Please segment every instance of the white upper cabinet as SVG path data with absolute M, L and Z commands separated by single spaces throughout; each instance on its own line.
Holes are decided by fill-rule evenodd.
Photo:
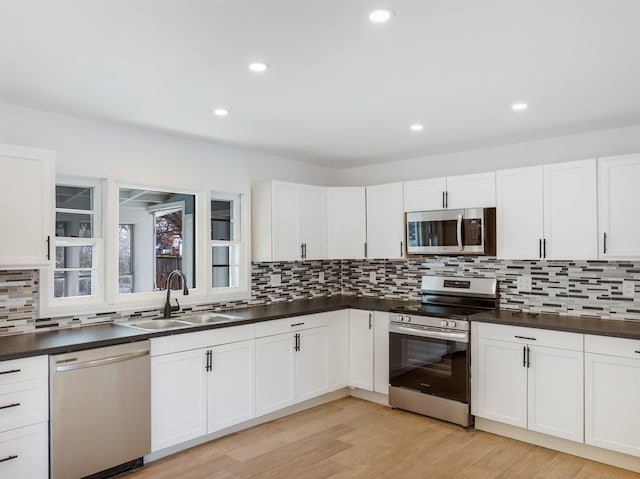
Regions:
M 441 209 L 445 208 L 446 177 L 434 178 L 409 181 L 404 182 L 404 212 L 419 211 L 427 211 Z
M 597 259 L 597 196 L 595 159 L 497 171 L 497 220 L 498 258 L 526 259 Z
M 54 155 L 52 151 L 0 144 L 0 202 L 3 206 L 0 212 L 0 222 L 3 226 L 3 233 L 0 237 L 0 269 L 13 269 L 42 267 L 51 265 L 53 232 L 53 222 L 55 203 L 55 174 Z
M 640 223 L 638 219 L 638 205 L 640 205 L 640 154 L 620 157 L 604 158 L 598 159 L 598 177 L 599 255 L 600 259 L 635 259 L 640 258 Z
M 404 182 L 404 211 L 425 211 L 452 208 L 452 209 L 486 207 L 492 207 L 496 205 L 495 190 L 495 172 L 484 173 L 418 180 Z
M 326 259 L 326 188 L 322 187 L 274 181 L 255 183 L 252 188 L 252 234 L 253 246 L 252 257 L 254 261 L 273 261 L 315 259 Z
M 447 177 L 447 189 L 445 197 L 446 203 L 446 207 L 452 209 L 486 207 L 496 207 L 495 188 L 495 171 L 486 173 L 472 174 Z
M 367 258 L 382 258 L 391 259 L 403 257 L 404 247 L 403 243 L 404 221 L 403 198 L 403 183 L 393 183 L 366 187 L 366 204 Z
M 366 200 L 364 187 L 328 187 L 327 191 L 328 243 L 328 257 L 332 259 L 360 259 L 365 257 L 366 239 Z

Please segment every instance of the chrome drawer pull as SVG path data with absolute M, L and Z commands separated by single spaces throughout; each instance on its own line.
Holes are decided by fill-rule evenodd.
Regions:
M 529 337 L 528 337 L 516 335 L 514 337 L 518 339 L 521 339 L 535 341 L 536 339 L 537 338 Z
M 304 322 L 300 322 L 302 323 L 297 323 L 291 324 L 291 327 L 301 326 L 305 324 Z
M 16 407 L 20 406 L 22 404 L 18 403 L 13 403 L 8 405 L 2 406 L 0 406 L 0 410 L 5 409 Z
M 640 354 L 640 351 L 636 350 L 635 353 Z
M 14 370 L 0 371 L 0 374 L 8 374 L 21 372 L 21 369 L 12 369 Z
M 6 457 L 7 458 L 0 459 L 0 463 L 12 460 L 18 458 L 18 455 L 13 455 Z

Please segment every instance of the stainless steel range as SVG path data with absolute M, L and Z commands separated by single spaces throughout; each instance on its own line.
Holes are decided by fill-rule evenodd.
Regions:
M 473 424 L 473 418 L 470 414 L 469 339 L 470 330 L 468 316 L 497 307 L 497 283 L 495 279 L 434 276 L 422 276 L 422 304 L 392 310 L 390 314 L 389 337 L 389 405 L 458 424 L 466 427 Z

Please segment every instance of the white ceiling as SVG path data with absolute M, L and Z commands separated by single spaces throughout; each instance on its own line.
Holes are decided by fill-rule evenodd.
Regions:
M 640 123 L 640 0 L 55 0 L 0 0 L 0 101 L 161 131 L 324 165 L 342 168 Z M 388 24 L 375 25 L 368 21 L 368 13 L 379 6 L 393 9 L 396 15 Z M 255 60 L 265 61 L 272 67 L 262 75 L 249 72 L 246 65 Z M 227 118 L 215 118 L 210 111 L 220 105 L 232 111 Z M 517 113 L 510 109 L 514 101 L 527 101 L 529 110 Z M 420 134 L 408 130 L 413 121 L 425 124 Z

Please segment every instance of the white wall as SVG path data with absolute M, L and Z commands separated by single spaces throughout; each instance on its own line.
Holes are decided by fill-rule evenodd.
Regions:
M 369 185 L 387 183 L 395 181 L 456 175 L 543 164 L 635 153 L 640 152 L 640 124 L 636 126 L 571 135 L 555 138 L 452 153 L 442 154 L 402 161 L 340 170 L 338 180 L 341 185 Z
M 239 149 L 219 146 L 206 142 L 89 120 L 12 105 L 0 103 L 0 142 L 56 150 L 57 174 L 119 179 L 169 186 L 184 186 L 223 191 L 244 192 L 249 191 L 251 182 L 267 179 L 275 179 L 314 184 L 335 184 L 336 170 Z

